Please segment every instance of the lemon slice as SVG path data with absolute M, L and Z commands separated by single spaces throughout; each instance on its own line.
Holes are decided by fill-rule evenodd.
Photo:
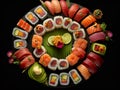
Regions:
M 69 33 L 65 33 L 65 35 L 64 33 L 62 37 L 64 44 L 69 44 L 71 42 L 72 38 L 71 34 Z
M 54 44 L 53 45 L 53 40 L 55 36 L 50 36 L 48 39 L 48 43 L 53 46 Z

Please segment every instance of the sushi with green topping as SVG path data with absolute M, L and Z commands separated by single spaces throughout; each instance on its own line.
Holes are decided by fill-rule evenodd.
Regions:
M 15 39 L 17 40 L 14 40 L 14 48 L 19 49 L 27 47 L 27 43 L 26 40 L 19 39 Z
M 13 30 L 12 35 L 18 38 L 22 39 L 26 39 L 28 36 L 28 32 L 25 31 L 17 27 L 16 26 Z

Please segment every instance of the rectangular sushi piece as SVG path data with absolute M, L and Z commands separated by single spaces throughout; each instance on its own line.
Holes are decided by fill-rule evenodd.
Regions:
M 73 69 L 69 71 L 69 74 L 74 84 L 77 84 L 82 81 L 82 79 L 80 75 L 79 74 L 76 69 Z
M 54 87 L 58 85 L 59 75 L 54 73 L 51 73 L 49 77 L 49 84 L 50 86 L 54 86 Z
M 91 48 L 93 52 L 94 52 L 101 55 L 105 55 L 106 51 L 106 46 L 103 44 L 97 43 L 93 43 Z
M 32 12 L 28 12 L 25 16 L 25 17 L 31 24 L 35 25 L 39 20 L 37 16 L 33 13 Z
M 18 38 L 22 39 L 26 39 L 28 37 L 28 33 L 25 31 L 17 27 L 13 28 L 13 30 L 12 35 Z
M 41 55 L 45 54 L 46 50 L 43 45 L 42 47 L 41 45 L 41 48 L 40 49 L 36 48 L 34 49 L 33 54 L 38 58 L 40 58 Z
M 27 32 L 30 32 L 32 30 L 32 26 L 24 20 L 22 19 L 20 19 L 17 24 L 17 26 L 18 26 Z
M 40 35 L 41 35 L 41 36 L 45 34 L 46 31 L 44 26 L 41 24 L 37 24 L 34 29 L 35 34 Z
M 72 23 L 72 19 L 68 17 L 64 17 L 63 22 L 63 28 L 68 29 L 69 25 Z
M 34 10 L 35 13 L 39 18 L 43 20 L 47 15 L 47 11 L 40 5 Z
M 63 73 L 60 73 L 60 84 L 63 85 L 69 85 L 70 81 L 69 78 L 69 74 L 65 72 L 61 72 Z
M 58 69 L 60 70 L 64 70 L 68 68 L 69 66 L 68 60 L 64 59 L 60 59 L 58 65 Z
M 27 43 L 26 40 L 19 39 L 15 39 L 17 40 L 14 40 L 14 48 L 19 49 L 27 47 Z
M 52 70 L 56 70 L 58 66 L 58 59 L 53 57 L 52 57 L 48 65 L 48 68 Z
M 63 23 L 63 17 L 61 16 L 55 16 L 54 19 L 54 21 L 56 28 L 61 28 Z

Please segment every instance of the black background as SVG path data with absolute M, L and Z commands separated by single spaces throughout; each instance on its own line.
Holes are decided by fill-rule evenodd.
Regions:
M 25 89 L 29 89 L 33 88 L 34 90 L 38 89 L 40 90 L 45 87 L 40 85 L 40 84 L 34 82 L 28 78 L 24 75 L 23 76 L 19 70 L 19 68 L 13 65 L 9 65 L 8 63 L 8 59 L 6 55 L 7 51 L 11 50 L 13 46 L 12 45 L 13 41 L 12 40 L 12 30 L 15 25 L 16 27 L 16 24 L 20 18 L 24 16 L 28 11 L 40 4 L 39 1 L 40 0 L 17 0 L 13 1 L 11 0 L 10 3 L 3 3 L 3 6 L 5 6 L 1 8 L 0 27 L 0 88 L 8 89 L 12 90 L 13 89 L 19 89 L 23 90 Z M 119 17 L 118 12 L 119 14 L 119 4 L 114 0 L 75 0 L 71 0 L 71 2 L 79 3 L 79 4 L 88 8 L 92 11 L 98 8 L 102 10 L 104 15 L 103 14 L 103 19 L 108 25 L 107 29 L 113 32 L 113 36 L 112 40 L 107 47 L 107 52 L 105 56 L 105 60 L 103 65 L 96 74 L 91 77 L 91 78 L 81 85 L 78 85 L 73 88 L 88 89 L 88 88 L 103 89 L 110 88 L 115 89 L 117 86 L 117 81 L 119 76 L 119 72 L 118 68 L 117 63 L 119 60 L 118 55 L 119 55 L 117 51 L 119 50 L 118 46 L 120 46 L 119 41 L 119 22 L 118 22 Z

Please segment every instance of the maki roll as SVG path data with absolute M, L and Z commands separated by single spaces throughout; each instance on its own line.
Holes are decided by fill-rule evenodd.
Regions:
M 22 39 L 26 39 L 28 37 L 28 33 L 25 31 L 19 28 L 15 27 L 13 30 L 12 35 L 18 38 Z
M 72 21 L 72 19 L 68 17 L 64 17 L 63 22 L 63 28 L 68 29 L 68 28 Z
M 69 74 L 74 84 L 77 84 L 82 81 L 82 79 L 80 75 L 78 73 L 76 69 L 73 69 L 69 71 Z
M 54 19 L 54 21 L 56 28 L 61 28 L 63 23 L 63 17 L 61 16 L 55 16 Z
M 54 87 L 58 85 L 59 75 L 54 73 L 51 73 L 49 77 L 49 84 L 50 86 L 54 86 Z
M 73 21 L 68 28 L 68 31 L 73 32 L 78 31 L 80 28 L 81 27 L 79 23 L 75 21 Z
M 30 23 L 34 25 L 39 21 L 36 15 L 31 12 L 28 12 L 25 16 L 25 17 Z
M 55 25 L 53 20 L 51 18 L 47 18 L 49 19 L 44 20 L 43 25 L 44 26 L 46 31 L 51 31 L 55 29 Z
M 64 70 L 68 68 L 69 66 L 69 64 L 67 60 L 65 59 L 60 59 L 58 65 L 58 69 L 60 70 Z
M 14 40 L 14 48 L 19 49 L 24 48 L 28 45 L 27 44 L 26 40 L 19 39 L 15 39 L 17 40 Z
M 58 65 L 58 59 L 53 57 L 52 59 L 51 57 L 51 60 L 49 64 L 48 63 L 48 68 L 52 70 L 56 70 Z
M 105 55 L 106 51 L 106 46 L 103 44 L 97 43 L 93 43 L 91 48 L 93 52 L 94 52 L 101 55 Z
M 37 16 L 41 19 L 43 20 L 47 15 L 47 13 L 45 9 L 40 5 L 34 10 L 34 11 Z
M 35 26 L 34 30 L 35 34 L 40 35 L 41 35 L 41 36 L 45 34 L 46 30 L 45 32 L 45 27 L 41 24 L 39 24 Z
M 73 36 L 74 40 L 77 40 L 79 38 L 85 38 L 86 36 L 85 32 L 83 28 L 81 28 L 77 31 L 73 32 Z
M 46 48 L 45 50 L 44 46 L 41 46 L 41 48 L 35 48 L 33 52 L 34 55 L 38 58 L 40 58 L 40 56 L 46 53 Z
M 70 81 L 69 78 L 69 74 L 64 72 L 63 72 L 61 73 L 60 74 L 60 84 L 63 85 L 69 85 Z

